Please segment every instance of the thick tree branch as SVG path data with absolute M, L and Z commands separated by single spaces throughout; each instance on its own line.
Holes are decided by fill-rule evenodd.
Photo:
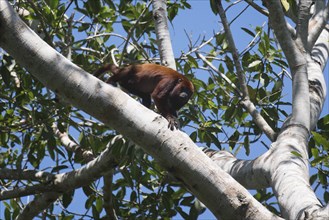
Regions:
M 49 207 L 49 205 L 53 203 L 58 199 L 61 194 L 60 193 L 52 192 L 48 192 L 50 193 L 46 193 L 39 195 L 37 195 L 35 199 L 25 206 L 25 207 L 17 217 L 16 220 L 31 220 L 41 212 L 39 211 L 41 211 Z
M 328 2 L 326 7 L 321 8 L 316 14 L 310 21 L 309 23 L 309 27 L 308 44 L 308 48 L 312 48 L 325 27 L 326 26 L 329 19 L 329 2 Z
M 295 40 L 301 51 L 309 51 L 307 37 L 308 39 L 308 29 L 309 25 L 310 13 L 311 8 L 312 0 L 302 0 L 300 1 L 299 1 L 297 25 L 296 30 L 296 40 Z
M 153 12 L 153 16 L 155 23 L 155 29 L 157 40 L 157 44 L 159 48 L 159 52 L 162 64 L 176 70 L 176 65 L 170 39 L 170 35 L 168 27 L 167 18 L 167 9 L 166 0 L 153 0 L 152 2 Z
M 296 43 L 291 36 L 286 24 L 283 11 L 280 0 L 270 0 L 268 1 L 264 1 L 269 9 L 270 15 L 269 17 L 270 23 L 287 59 L 292 73 L 292 92 L 293 96 L 292 105 L 292 115 L 291 119 L 286 121 L 290 124 L 293 124 L 298 126 L 302 126 L 309 130 L 310 128 L 310 107 L 309 92 L 307 76 L 307 61 L 306 59 L 307 55 L 305 49 L 301 43 Z M 302 38 L 305 38 L 304 34 L 299 33 L 299 39 L 303 42 Z M 309 10 L 309 8 L 305 7 L 299 10 Z M 299 31 L 305 30 L 305 28 L 300 27 Z M 304 17 L 299 18 L 304 20 Z
M 327 95 L 327 91 L 326 84 L 323 72 L 329 56 L 329 29 L 323 29 L 319 37 L 312 50 L 312 54 L 308 61 L 308 74 L 310 97 L 310 118 L 311 120 L 310 127 L 312 131 L 315 127 L 322 111 L 325 100 Z
M 239 160 L 233 155 L 229 152 L 225 151 L 217 151 L 207 148 L 202 150 L 216 163 L 216 164 L 232 176 L 236 180 L 242 185 L 248 189 L 261 189 L 270 187 L 270 176 L 269 167 L 265 167 L 263 161 L 259 159 L 251 160 Z

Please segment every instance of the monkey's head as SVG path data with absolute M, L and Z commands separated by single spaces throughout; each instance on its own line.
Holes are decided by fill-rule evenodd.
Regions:
M 178 82 L 171 93 L 170 98 L 171 106 L 176 110 L 177 110 L 183 107 L 188 101 L 192 95 L 194 91 L 194 87 L 192 83 L 190 81 L 182 79 L 179 79 Z

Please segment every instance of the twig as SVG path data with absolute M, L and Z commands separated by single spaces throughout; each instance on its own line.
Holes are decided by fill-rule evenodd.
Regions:
M 106 219 L 117 220 L 118 218 L 116 214 L 115 209 L 113 205 L 113 198 L 112 194 L 113 188 L 113 170 L 112 170 L 103 176 L 104 182 L 103 192 L 104 192 L 103 198 L 104 202 L 104 207 L 107 217 L 106 215 Z

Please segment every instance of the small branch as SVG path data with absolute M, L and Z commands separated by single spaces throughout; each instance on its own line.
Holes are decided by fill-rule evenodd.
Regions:
M 55 178 L 55 175 L 47 172 L 30 170 L 15 170 L 6 168 L 2 168 L 1 170 L 0 168 L 0 179 L 19 180 L 28 180 L 33 181 L 48 182 Z
M 255 3 L 254 4 L 253 0 L 245 0 L 245 2 L 246 2 L 255 9 L 255 10 L 268 17 L 269 16 L 269 12 Z
M 308 34 L 308 29 L 310 16 L 310 12 L 312 1 L 310 0 L 306 0 L 302 1 L 299 1 L 299 9 L 297 22 L 296 33 L 296 42 L 300 48 L 301 51 L 309 51 L 307 40 Z
M 59 139 L 62 144 L 68 151 L 75 152 L 77 158 L 81 158 L 86 162 L 88 162 L 94 159 L 95 158 L 93 153 L 91 151 L 83 149 L 82 147 L 75 142 L 74 141 L 70 139 L 69 135 L 65 132 L 60 132 L 55 123 L 52 126 L 53 130 L 55 134 Z
M 215 1 L 217 2 L 217 6 L 222 22 L 225 32 L 226 38 L 228 42 L 229 48 L 231 52 L 233 59 L 235 67 L 236 67 L 239 84 L 240 89 L 242 93 L 243 97 L 249 99 L 249 95 L 246 82 L 244 75 L 244 70 L 243 72 L 242 66 L 239 60 L 239 54 L 235 45 L 234 39 L 229 26 L 229 23 L 226 17 L 225 12 L 221 3 L 221 1 Z
M 115 209 L 113 205 L 113 197 L 112 193 L 113 189 L 113 170 L 112 170 L 103 176 L 104 182 L 103 191 L 104 193 L 103 197 L 104 203 L 104 208 L 106 213 L 106 217 L 105 219 L 113 220 L 117 220 L 118 218 L 116 214 Z
M 199 46 L 193 48 L 189 51 L 187 53 L 183 53 L 180 57 L 179 59 L 185 59 L 183 58 L 193 53 L 198 51 L 202 48 L 207 45 L 219 35 L 223 32 L 221 31 L 216 33 L 215 32 L 214 36 L 213 36 L 199 45 Z

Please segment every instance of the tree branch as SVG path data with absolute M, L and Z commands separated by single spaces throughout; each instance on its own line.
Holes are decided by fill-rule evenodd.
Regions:
M 269 16 L 269 12 L 255 3 L 254 4 L 253 0 L 244 0 L 257 11 L 264 15 L 268 17 Z
M 293 40 L 287 27 L 281 3 L 279 0 L 271 0 L 267 1 L 264 1 L 268 8 L 270 13 L 269 19 L 270 23 L 287 59 L 292 73 L 292 92 L 293 96 L 292 105 L 292 116 L 290 120 L 286 120 L 287 123 L 305 127 L 306 129 L 310 129 L 310 107 L 309 92 L 307 76 L 307 68 L 306 51 L 302 44 L 297 45 L 297 43 Z M 299 33 L 301 41 L 305 37 L 304 34 Z M 299 32 L 306 29 L 303 27 L 299 27 Z M 309 8 L 303 8 L 303 10 L 309 10 Z
M 298 14 L 296 32 L 296 40 L 295 40 L 301 51 L 309 51 L 307 39 L 308 35 L 308 29 L 310 16 L 310 12 L 312 1 L 313 0 L 301 0 L 300 2 L 299 0 Z
M 53 130 L 55 134 L 59 139 L 62 144 L 67 150 L 75 153 L 76 154 L 76 158 L 81 158 L 86 162 L 88 162 L 94 159 L 95 158 L 93 153 L 91 151 L 83 149 L 83 148 L 72 140 L 70 139 L 69 135 L 65 132 L 60 132 L 55 123 L 52 126 Z
M 216 1 L 217 5 L 217 6 L 225 32 L 226 38 L 227 39 L 229 48 L 233 58 L 234 64 L 236 68 L 239 84 L 239 88 L 242 93 L 243 99 L 249 99 L 249 94 L 246 82 L 244 75 L 244 70 L 243 72 L 242 66 L 239 60 L 239 54 L 235 45 L 235 44 L 229 25 L 225 12 L 221 3 L 221 1 Z
M 47 172 L 30 170 L 18 170 L 5 168 L 1 168 L 0 171 L 0 179 L 19 180 L 28 180 L 33 181 L 48 182 L 55 178 L 55 175 Z
M 308 37 L 308 48 L 313 48 L 314 45 L 316 41 L 320 35 L 327 24 L 327 22 L 329 19 L 329 2 L 328 2 L 326 7 L 322 8 L 310 21 L 309 23 L 309 27 L 310 31 Z
M 106 214 L 106 219 L 111 220 L 117 220 L 118 218 L 116 214 L 113 202 L 113 195 L 112 193 L 113 189 L 112 184 L 113 186 L 113 177 L 114 171 L 112 170 L 103 176 L 104 182 L 103 190 L 104 194 L 103 197 L 104 203 L 104 207 Z
M 326 82 L 324 76 L 323 71 L 328 60 L 329 54 L 329 29 L 323 29 L 319 37 L 312 50 L 311 58 L 308 59 L 308 64 L 307 68 L 308 70 L 308 74 L 310 97 L 310 118 L 311 122 L 310 125 L 310 129 L 313 130 L 316 126 L 318 120 L 322 111 L 327 94 Z
M 61 194 L 60 193 L 52 192 L 47 192 L 49 193 L 44 193 L 40 195 L 35 197 L 33 201 L 26 205 L 19 215 L 17 216 L 16 220 L 31 220 L 41 212 L 39 211 L 41 211 L 49 207 L 49 205 L 55 202 Z
M 170 35 L 167 22 L 167 9 L 166 0 L 153 0 L 152 2 L 153 12 L 153 16 L 155 24 L 155 29 L 157 40 L 157 44 L 159 48 L 159 52 L 162 64 L 176 70 L 176 65 L 170 39 Z
M 268 170 L 264 170 L 269 167 L 265 167 L 263 161 L 258 159 L 252 160 L 241 160 L 237 159 L 234 155 L 229 152 L 225 151 L 216 151 L 208 148 L 202 149 L 217 165 L 228 173 L 236 180 L 242 185 L 248 189 L 261 189 L 270 187 L 270 183 L 269 179 L 270 179 Z

